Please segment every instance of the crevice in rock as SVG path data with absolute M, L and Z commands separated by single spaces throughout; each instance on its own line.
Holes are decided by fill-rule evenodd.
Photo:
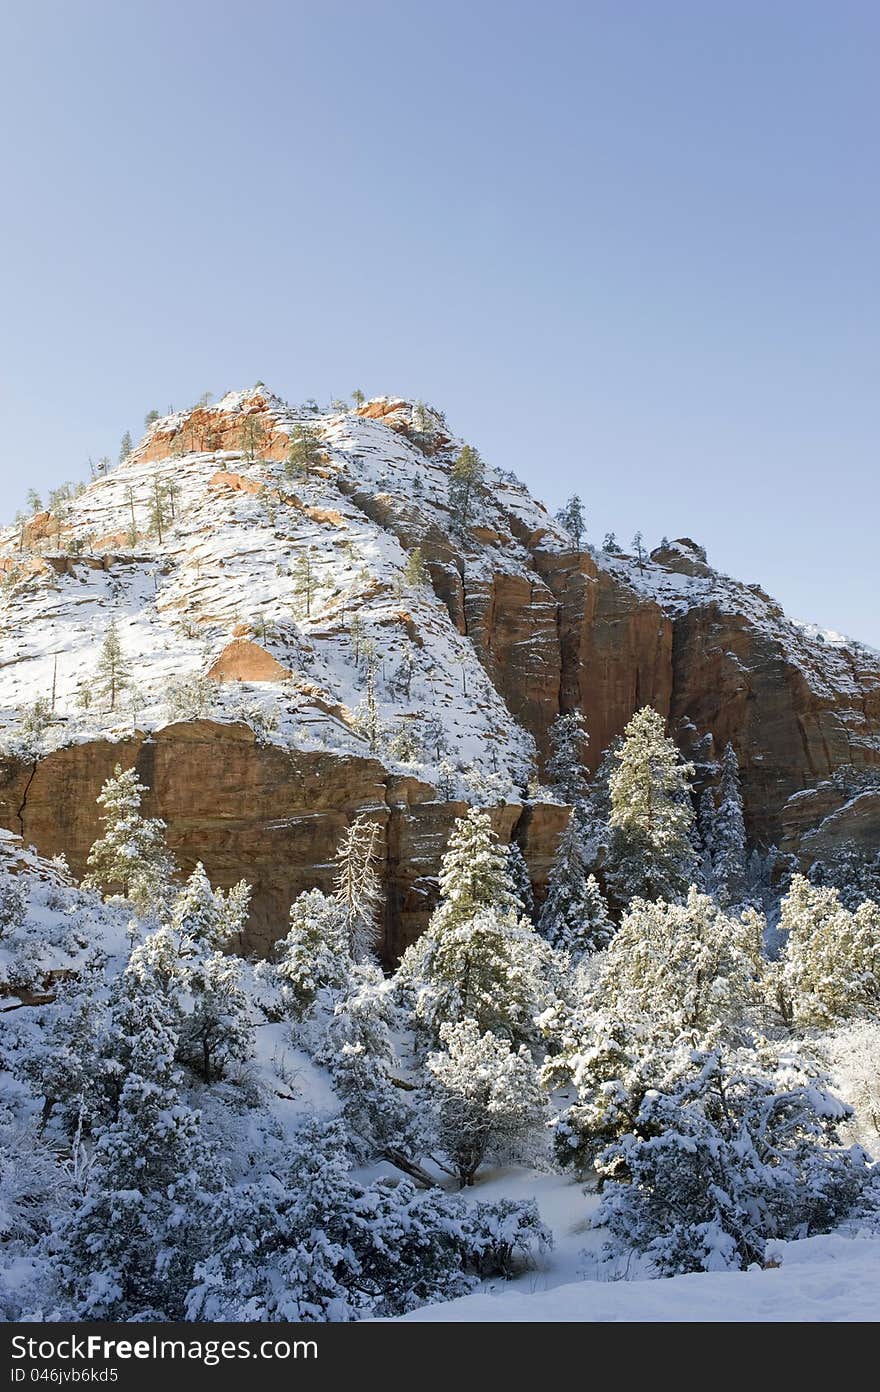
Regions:
M 19 824 L 21 837 L 25 837 L 25 826 L 24 821 L 29 793 L 38 769 L 39 763 L 39 758 L 34 758 L 30 772 L 23 793 L 22 799 L 16 813 Z

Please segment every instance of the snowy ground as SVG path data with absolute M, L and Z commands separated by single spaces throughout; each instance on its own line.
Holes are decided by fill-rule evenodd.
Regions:
M 588 1226 L 598 1201 L 576 1182 L 559 1175 L 517 1170 L 498 1174 L 477 1184 L 472 1192 L 475 1199 L 535 1197 L 543 1219 L 554 1233 L 554 1248 L 532 1269 L 507 1282 L 495 1281 L 469 1296 L 421 1308 L 401 1318 L 410 1321 L 452 1322 L 563 1322 L 640 1321 L 759 1322 L 874 1321 L 880 1319 L 880 1238 L 835 1234 L 772 1244 L 768 1256 L 780 1266 L 741 1272 L 715 1272 L 684 1275 L 666 1279 L 595 1279 L 601 1234 Z

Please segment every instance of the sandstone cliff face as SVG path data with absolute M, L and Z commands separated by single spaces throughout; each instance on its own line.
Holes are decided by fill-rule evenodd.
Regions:
M 379 760 L 286 750 L 258 742 L 250 727 L 204 720 L 167 726 L 152 738 L 138 736 L 117 743 L 101 742 L 69 746 L 36 761 L 8 759 L 0 762 L 0 823 L 48 856 L 64 853 L 75 876 L 84 875 L 89 849 L 102 830 L 95 798 L 116 765 L 135 768 L 149 790 L 143 810 L 166 820 L 168 844 L 185 874 L 201 859 L 213 883 L 227 888 L 244 877 L 255 886 L 245 950 L 267 953 L 282 933 L 291 901 L 299 892 L 314 887 L 332 891 L 334 850 L 347 823 L 360 813 L 375 819 L 381 827 L 380 867 L 387 894 L 384 953 L 392 961 L 423 930 L 436 900 L 436 875 L 454 819 L 467 811 L 467 804 L 438 802 L 433 788 L 413 778 L 390 777 Z M 510 804 L 490 809 L 494 827 L 505 843 L 518 831 L 541 893 L 569 809 L 551 804 L 528 809 Z
M 130 459 L 73 501 L 65 525 L 77 546 L 60 546 L 58 521 L 49 514 L 0 536 L 0 569 L 3 573 L 0 722 L 12 736 L 0 773 L 0 823 L 47 854 L 65 851 L 78 873 L 99 830 L 95 796 L 114 765 L 136 763 L 184 871 L 200 858 L 217 884 L 248 878 L 256 886 L 249 945 L 264 952 L 282 931 L 291 898 L 303 888 L 331 885 L 333 852 L 346 821 L 364 812 L 381 822 L 388 901 L 384 950 L 392 958 L 422 929 L 433 905 L 440 857 L 461 802 L 439 787 L 436 764 L 445 755 L 463 778 L 478 770 L 500 835 L 521 842 L 540 896 L 567 811 L 549 800 L 520 805 L 529 732 L 543 767 L 551 723 L 561 710 L 582 709 L 589 730 L 591 767 L 637 709 L 648 703 L 664 714 L 686 753 L 699 743 L 703 767 L 731 741 L 742 767 L 748 829 L 756 840 L 810 856 L 850 835 L 865 845 L 880 843 L 880 805 L 869 791 L 856 804 L 840 770 L 869 771 L 880 764 L 880 658 L 858 645 L 843 645 L 792 625 L 766 594 L 713 572 L 701 548 L 686 537 L 654 552 L 649 562 L 573 546 L 524 488 L 503 474 L 489 477 L 466 528 L 452 526 L 447 491 L 450 438 L 442 421 L 428 447 L 414 428 L 411 404 L 392 397 L 364 404 L 357 413 L 305 417 L 261 388 L 156 423 Z M 124 644 L 136 656 L 141 702 L 133 713 L 106 713 L 86 701 L 109 616 L 120 617 Z M 374 758 L 354 715 L 365 689 L 364 636 L 371 646 L 377 711 L 388 732 L 433 721 L 429 758 L 404 771 L 387 743 Z M 214 676 L 218 707 L 212 720 L 173 724 L 163 702 L 171 676 Z M 26 754 L 14 734 L 23 712 L 58 677 L 55 741 Z M 322 459 L 291 483 L 283 468 L 291 429 L 305 418 L 322 436 Z M 175 515 L 162 542 L 141 529 L 156 486 L 175 491 Z M 272 706 L 262 743 L 236 707 L 239 695 Z M 431 587 L 407 591 L 402 572 L 413 547 L 420 546 Z M 314 591 L 305 607 L 294 570 L 306 555 Z M 262 428 L 256 448 L 242 451 L 243 425 L 254 416 Z

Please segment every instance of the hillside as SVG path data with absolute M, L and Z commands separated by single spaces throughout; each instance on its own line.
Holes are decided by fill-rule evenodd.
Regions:
M 361 810 L 382 824 L 387 891 L 386 954 L 392 958 L 421 931 L 434 900 L 434 878 L 450 825 L 468 801 L 489 805 L 499 835 L 520 841 L 540 894 L 567 812 L 540 783 L 549 727 L 559 711 L 580 706 L 587 720 L 592 766 L 639 705 L 655 705 L 704 779 L 728 740 L 740 759 L 748 829 L 755 842 L 813 856 L 824 846 L 880 837 L 880 657 L 866 648 L 791 622 L 762 590 L 716 573 L 693 542 L 667 544 L 642 560 L 574 544 L 521 483 L 489 467 L 462 533 L 452 526 L 448 469 L 459 447 L 442 417 L 389 397 L 328 413 L 290 407 L 261 387 L 155 421 L 129 457 L 54 513 L 45 512 L 0 533 L 2 652 L 0 659 L 0 824 L 49 855 L 64 851 L 78 874 L 98 828 L 95 796 L 116 762 L 135 763 L 151 791 L 147 809 L 168 822 L 169 843 L 186 871 L 201 858 L 215 884 L 254 881 L 251 946 L 266 949 L 296 892 L 329 882 L 332 853 L 344 824 Z M 133 681 L 111 709 L 93 693 L 101 650 L 112 620 Z M 292 475 L 285 467 L 291 434 L 304 425 L 319 436 L 320 454 Z M 415 546 L 424 558 L 426 584 L 407 571 Z M 589 512 L 589 476 L 580 485 Z

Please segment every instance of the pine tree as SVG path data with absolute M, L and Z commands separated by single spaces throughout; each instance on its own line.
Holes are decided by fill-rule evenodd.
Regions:
M 132 453 L 133 445 L 131 434 L 126 430 L 121 439 L 119 454 L 119 462 L 122 463 Z
M 241 966 L 236 958 L 215 950 L 196 957 L 190 966 L 187 978 L 188 992 L 192 999 L 192 1007 L 181 1021 L 177 1057 L 208 1083 L 222 1078 L 232 1063 L 248 1061 L 254 1054 L 254 1033 L 249 1000 L 241 984 Z
M 611 804 L 611 836 L 606 879 L 621 904 L 633 897 L 677 900 L 685 894 L 696 872 L 696 858 L 692 843 L 693 813 L 688 784 L 694 766 L 684 762 L 673 741 L 665 735 L 663 717 L 650 707 L 644 707 L 633 716 L 624 733 L 624 741 L 615 756 L 617 767 L 609 781 Z
M 201 862 L 198 862 L 183 888 L 178 891 L 171 908 L 170 923 L 175 932 L 203 952 L 222 950 L 229 947 L 233 938 L 241 936 L 246 922 L 250 899 L 251 887 L 243 880 L 229 890 L 225 897 L 222 890 L 214 890 Z
M 574 542 L 578 554 L 580 554 L 582 538 L 586 528 L 586 520 L 582 501 L 578 495 L 574 493 L 556 514 L 556 520 L 559 524 L 570 536 Z
M 430 1054 L 425 1064 L 431 1079 L 430 1093 L 436 1109 L 436 1122 L 440 1144 L 453 1163 L 462 1188 L 471 1184 L 488 1151 L 504 1147 L 508 1152 L 539 1126 L 546 1105 L 539 1086 L 535 1065 L 525 1044 L 514 1050 L 509 1041 L 489 1032 L 482 1033 L 475 1019 L 467 1018 L 456 1024 L 444 1024 L 440 1029 L 441 1051 Z
M 619 554 L 620 548 L 614 532 L 607 532 L 603 540 L 602 549 L 605 553 L 612 554 Z
M 258 414 L 250 414 L 244 416 L 240 427 L 239 436 L 240 447 L 248 460 L 253 460 L 265 441 L 266 435 L 263 423 Z
M 164 538 L 164 531 L 168 524 L 169 518 L 167 489 L 159 475 L 155 474 L 152 479 L 149 500 L 149 525 L 151 533 L 155 535 L 162 546 Z
M 742 793 L 737 759 L 732 744 L 727 744 L 724 755 L 718 805 L 714 820 L 711 851 L 713 871 L 719 899 L 722 905 L 741 902 L 745 889 L 746 861 L 746 839 Z
M 464 445 L 453 464 L 450 474 L 450 480 L 448 494 L 454 525 L 458 531 L 464 531 L 468 524 L 470 518 L 473 496 L 483 481 L 485 474 L 485 466 L 476 449 L 469 445 Z
M 351 394 L 353 400 L 355 404 L 356 408 L 360 408 L 364 403 L 366 399 L 364 393 L 359 389 L 355 389 Z
M 496 908 L 501 912 L 519 912 L 521 907 L 510 875 L 506 850 L 500 845 L 488 814 L 474 807 L 463 817 L 456 820 L 442 860 L 439 878 L 441 899 L 433 919 L 445 927 L 465 921 L 482 908 Z
M 104 640 L 98 662 L 95 685 L 98 696 L 108 701 L 110 712 L 115 710 L 117 697 L 131 682 L 131 668 L 123 652 L 115 620 L 112 620 Z
M 436 426 L 434 418 L 431 413 L 422 401 L 416 401 L 412 407 L 411 420 L 414 442 L 424 451 L 428 451 L 432 448 L 436 435 Z
M 166 850 L 164 837 L 165 823 L 155 818 L 145 819 L 140 812 L 142 795 L 147 789 L 140 782 L 134 767 L 124 771 L 118 763 L 113 774 L 104 784 L 97 800 L 103 810 L 104 834 L 93 845 L 88 857 L 89 872 L 83 883 L 87 887 L 106 890 L 113 886 L 120 886 L 123 897 L 131 902 L 143 915 L 160 912 L 167 898 L 169 882 L 174 872 L 174 862 Z
M 697 825 L 699 834 L 698 838 L 703 880 L 707 892 L 716 894 L 717 888 L 712 860 L 715 838 L 716 805 L 712 789 L 706 786 L 700 798 Z
M 160 418 L 160 414 L 157 410 L 153 409 L 148 411 L 144 419 L 144 426 L 146 430 L 149 430 L 152 425 Z
M 182 1103 L 175 1063 L 177 1040 L 164 994 L 129 976 L 125 980 L 115 1027 L 120 1038 L 129 1042 L 129 1057 L 116 1119 L 98 1136 L 89 1188 L 83 1202 L 62 1225 L 55 1242 L 54 1264 L 61 1282 L 73 1296 L 80 1319 L 180 1318 L 195 1259 L 201 1248 L 199 1208 L 211 1184 L 212 1165 L 200 1141 L 198 1117 Z
M 587 873 L 580 826 L 574 813 L 559 842 L 539 923 L 539 931 L 552 947 L 568 952 L 574 961 L 607 946 L 613 934 L 613 928 L 604 899 L 595 878 Z
M 344 909 L 349 948 L 353 961 L 370 960 L 374 955 L 380 934 L 378 920 L 383 898 L 380 880 L 375 870 L 379 825 L 359 816 L 344 832 L 336 852 L 336 873 L 334 881 L 336 897 Z
M 825 1029 L 854 1016 L 880 1017 L 880 905 L 866 899 L 854 913 L 844 907 L 836 888 L 812 886 L 803 875 L 796 874 L 782 903 L 779 928 L 784 937 L 783 949 L 771 972 L 770 989 L 784 1019 L 799 1028 L 814 1026 Z
M 404 584 L 411 589 L 417 589 L 422 588 L 430 584 L 430 574 L 424 561 L 423 554 L 420 547 L 416 546 L 413 550 L 409 552 L 403 574 Z
M 341 992 L 348 987 L 354 964 L 350 951 L 348 918 L 345 906 L 338 898 L 332 898 L 315 889 L 299 895 L 290 908 L 288 935 L 275 944 L 278 959 L 275 975 L 280 987 L 283 1009 L 295 1019 L 301 1019 L 308 1013 L 321 991 Z
M 317 585 L 315 571 L 313 564 L 311 546 L 307 548 L 297 556 L 291 571 L 294 593 L 304 605 L 306 619 L 311 616 L 311 604 Z
M 585 770 L 586 751 L 590 742 L 583 716 L 578 709 L 558 715 L 549 730 L 549 739 L 552 751 L 546 765 L 546 773 L 558 796 L 574 807 L 579 807 L 587 801 L 589 791 Z
M 26 497 L 28 506 L 32 514 L 37 514 L 43 510 L 43 505 L 40 497 L 35 490 L 32 488 L 27 491 Z
M 640 572 L 644 574 L 644 564 L 646 553 L 644 547 L 644 540 L 641 532 L 637 530 L 632 542 L 632 548 L 637 560 Z
M 518 843 L 512 840 L 507 847 L 507 869 L 511 887 L 524 915 L 532 922 L 534 916 L 534 897 L 529 870 L 523 853 Z
M 320 463 L 324 453 L 319 434 L 314 427 L 303 424 L 296 424 L 290 430 L 288 451 L 285 463 L 285 471 L 289 479 L 298 478 Z

